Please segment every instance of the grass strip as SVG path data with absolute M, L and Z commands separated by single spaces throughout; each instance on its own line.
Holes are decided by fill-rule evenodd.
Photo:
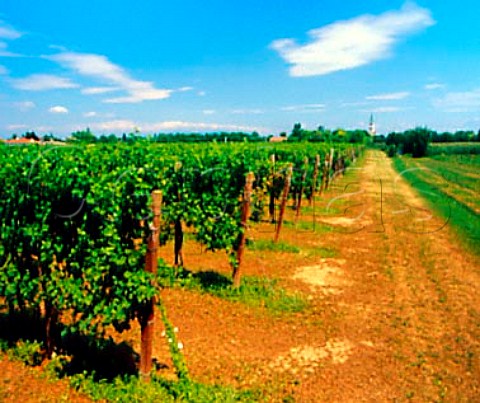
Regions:
M 307 306 L 307 302 L 302 294 L 297 292 L 289 292 L 278 286 L 278 280 L 263 277 L 243 276 L 241 285 L 237 288 L 233 287 L 231 279 L 215 271 L 206 271 L 192 272 L 184 268 L 173 268 L 164 264 L 159 264 L 158 279 L 158 283 L 164 287 L 179 287 L 200 292 L 209 294 L 232 302 L 241 303 L 251 307 L 260 308 L 265 308 L 273 314 L 288 313 L 295 313 L 303 311 Z
M 429 205 L 439 216 L 448 221 L 455 231 L 463 245 L 469 250 L 480 256 L 480 216 L 463 204 L 434 185 L 424 181 L 418 173 L 422 171 L 413 171 L 403 172 L 412 166 L 408 162 L 408 158 L 402 157 L 398 157 L 394 159 L 394 167 L 415 188 L 422 191 L 422 197 L 427 201 Z M 438 194 L 448 202 L 444 203 L 439 203 Z M 416 160 L 417 163 L 422 161 Z

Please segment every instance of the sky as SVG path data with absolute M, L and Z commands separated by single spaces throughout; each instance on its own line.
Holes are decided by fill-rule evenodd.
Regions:
M 33 130 L 38 134 L 52 133 L 60 137 L 88 127 L 97 135 L 138 131 L 143 134 L 177 132 L 256 131 L 263 135 L 290 132 L 296 121 L 311 130 L 318 127 L 354 129 L 367 128 L 370 116 L 374 115 L 378 134 L 405 130 L 419 125 L 440 131 L 480 128 L 480 32 L 478 25 L 479 4 L 475 0 L 452 1 L 316 0 L 212 1 L 184 0 L 173 1 L 85 0 L 0 0 L 0 138 Z

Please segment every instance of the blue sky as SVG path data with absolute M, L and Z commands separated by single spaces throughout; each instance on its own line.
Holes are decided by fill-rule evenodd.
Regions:
M 177 1 L 173 2 L 116 0 L 61 1 L 1 0 L 0 5 L 0 137 L 32 130 L 42 134 L 50 132 L 62 136 L 89 127 L 97 134 L 129 132 L 137 128 L 143 133 L 189 131 L 259 131 L 262 135 L 290 131 L 295 121 L 312 130 L 320 125 L 332 128 L 366 128 L 371 112 L 375 115 L 378 132 L 383 133 L 423 125 L 439 130 L 480 129 L 480 32 L 477 19 L 480 7 L 476 1 L 421 1 L 415 2 L 374 0 L 318 1 Z

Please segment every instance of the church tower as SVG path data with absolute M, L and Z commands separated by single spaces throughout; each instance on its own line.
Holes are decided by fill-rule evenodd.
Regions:
M 371 136 L 375 136 L 376 134 L 376 127 L 373 115 L 373 112 L 370 117 L 369 125 L 368 128 L 368 132 Z

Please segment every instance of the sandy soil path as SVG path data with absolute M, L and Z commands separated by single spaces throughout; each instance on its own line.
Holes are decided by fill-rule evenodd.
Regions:
M 332 330 L 329 339 L 343 346 L 344 359 L 324 361 L 321 372 L 302 385 L 302 395 L 306 401 L 402 401 L 440 401 L 471 402 L 480 401 L 480 269 L 479 259 L 463 251 L 441 219 L 435 218 L 413 189 L 398 176 L 383 153 L 368 150 L 365 165 L 359 170 L 356 181 L 346 193 L 358 193 L 349 197 L 349 206 L 337 220 L 339 230 L 335 233 L 336 243 L 340 251 L 338 259 L 323 259 L 313 271 L 311 266 L 297 269 L 296 276 L 304 276 L 303 280 L 317 286 L 317 291 L 323 294 L 322 298 L 337 314 L 330 317 Z

